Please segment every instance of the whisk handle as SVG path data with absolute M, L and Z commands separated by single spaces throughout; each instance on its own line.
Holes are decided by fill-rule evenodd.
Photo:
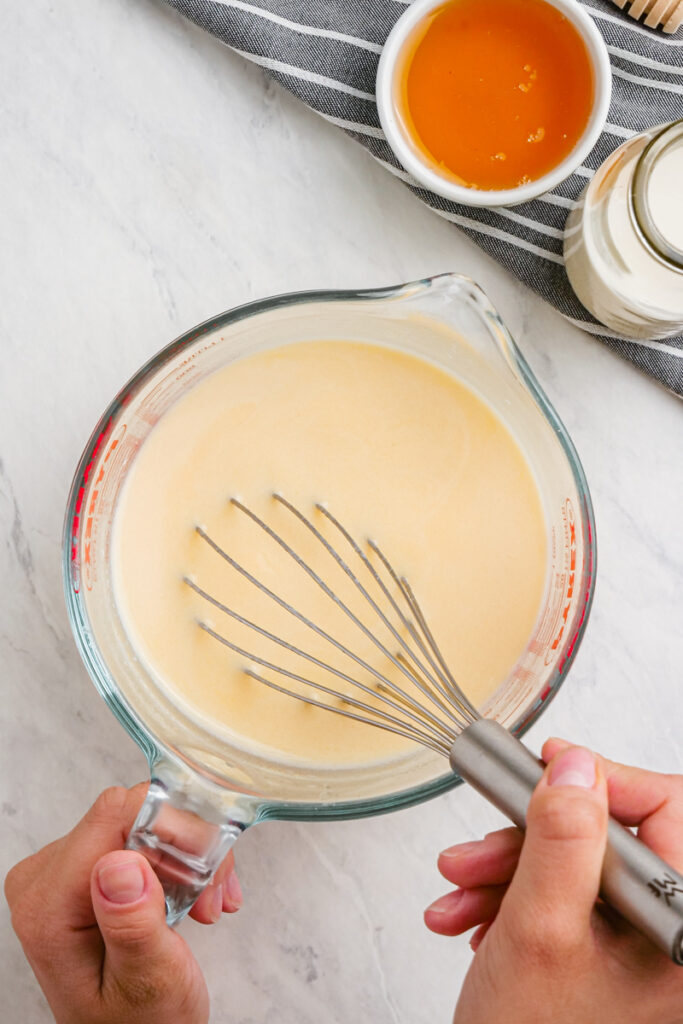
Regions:
M 601 897 L 678 964 L 683 964 L 683 877 L 618 822 L 609 818 L 608 839 L 601 877 Z M 532 793 L 543 773 L 543 765 L 524 745 L 498 723 L 490 720 L 479 720 L 466 728 L 454 742 L 449 760 L 454 771 L 520 827 L 525 828 L 527 807 Z

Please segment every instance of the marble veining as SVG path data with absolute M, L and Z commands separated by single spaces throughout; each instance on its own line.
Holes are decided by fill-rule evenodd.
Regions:
M 357 146 L 229 51 L 155 0 L 39 1 L 7 7 L 0 44 L 2 299 L 0 310 L 0 674 L 3 692 L 0 741 L 1 870 L 70 828 L 103 787 L 144 777 L 144 760 L 96 695 L 72 643 L 61 592 L 60 537 L 66 496 L 76 460 L 100 411 L 139 364 L 181 331 L 222 309 L 263 295 L 303 288 L 380 286 L 454 269 L 480 281 L 504 316 L 575 440 L 592 488 L 598 525 L 599 573 L 593 617 L 568 682 L 528 740 L 538 748 L 546 734 L 564 734 L 624 760 L 667 771 L 683 771 L 679 724 L 683 718 L 683 534 L 681 530 L 683 410 L 679 401 L 558 316 L 448 225 L 427 211 Z M 246 833 L 236 851 L 247 902 L 238 915 L 209 930 L 188 921 L 181 925 L 207 975 L 215 1021 L 227 1024 L 428 1024 L 448 1020 L 471 955 L 465 940 L 431 936 L 421 923 L 422 908 L 445 889 L 434 866 L 439 849 L 495 828 L 503 819 L 463 787 L 436 801 L 386 817 L 333 824 L 270 823 Z M 3 906 L 0 984 L 7 1024 L 44 1024 L 52 1018 L 13 935 Z

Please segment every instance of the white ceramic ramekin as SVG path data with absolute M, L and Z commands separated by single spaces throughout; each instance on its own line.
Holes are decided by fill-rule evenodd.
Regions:
M 412 142 L 402 122 L 398 107 L 401 79 L 405 57 L 404 48 L 410 36 L 421 21 L 444 5 L 448 0 L 415 0 L 396 23 L 386 42 L 379 62 L 376 93 L 380 119 L 386 138 L 398 160 L 419 184 L 448 199 L 466 205 L 480 207 L 511 206 L 530 200 L 550 190 L 571 174 L 583 161 L 595 144 L 606 121 L 611 95 L 611 71 L 607 48 L 592 19 L 576 0 L 544 0 L 560 11 L 575 27 L 585 43 L 594 74 L 594 102 L 585 130 L 567 157 L 548 173 L 533 181 L 510 189 L 482 190 L 459 185 L 426 160 Z

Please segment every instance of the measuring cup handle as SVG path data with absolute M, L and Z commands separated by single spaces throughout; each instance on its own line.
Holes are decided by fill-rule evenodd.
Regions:
M 167 922 L 173 927 L 191 908 L 237 839 L 254 818 L 254 813 L 242 798 L 202 779 L 181 766 L 160 760 L 153 767 L 149 790 L 126 842 L 126 848 L 142 853 L 151 864 L 160 880 L 165 894 Z

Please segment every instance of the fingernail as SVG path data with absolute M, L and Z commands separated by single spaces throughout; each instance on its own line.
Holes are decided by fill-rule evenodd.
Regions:
M 212 897 L 211 908 L 211 913 L 213 921 L 216 922 L 220 919 L 222 913 L 223 903 L 223 891 L 221 886 L 217 885 L 214 889 Z
M 229 905 L 225 908 L 236 910 L 242 905 L 243 900 L 243 896 L 240 884 L 235 870 L 233 869 L 226 878 L 223 883 L 223 905 Z
M 475 850 L 482 845 L 480 841 L 472 841 L 456 845 L 441 852 L 439 856 L 448 859 L 456 859 L 475 851 Z
M 145 885 L 143 872 L 139 864 L 135 861 L 126 861 L 121 863 L 114 862 L 103 866 L 98 873 L 98 885 L 103 896 L 111 902 L 118 904 L 126 904 L 135 902 L 142 896 Z
M 552 786 L 574 786 L 589 789 L 595 785 L 596 777 L 596 761 L 593 753 L 583 748 L 574 747 L 559 755 L 554 762 L 551 769 L 548 784 Z
M 431 913 L 439 915 L 452 911 L 459 902 L 463 894 L 463 890 L 458 890 L 440 898 L 426 908 L 425 913 Z

